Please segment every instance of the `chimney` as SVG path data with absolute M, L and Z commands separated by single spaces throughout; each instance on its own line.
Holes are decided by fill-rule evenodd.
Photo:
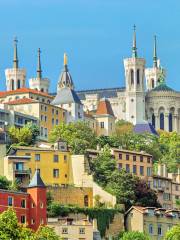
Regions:
M 162 165 L 163 171 L 163 177 L 168 177 L 168 174 L 166 164 L 164 164 Z

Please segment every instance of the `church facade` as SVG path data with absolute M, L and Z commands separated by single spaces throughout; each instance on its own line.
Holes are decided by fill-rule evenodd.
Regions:
M 84 106 L 84 111 L 96 111 L 98 103 L 101 98 L 107 98 L 110 102 L 115 116 L 117 120 L 123 119 L 134 124 L 142 123 L 147 121 L 153 125 L 156 130 L 160 129 L 172 132 L 173 131 L 180 132 L 180 92 L 172 89 L 166 85 L 165 79 L 166 71 L 160 66 L 160 62 L 157 57 L 156 40 L 156 36 L 154 39 L 154 43 L 153 64 L 152 68 L 145 68 L 145 59 L 138 57 L 136 43 L 136 32 L 134 28 L 132 53 L 132 57 L 124 59 L 125 83 L 125 87 L 78 91 L 77 93 Z

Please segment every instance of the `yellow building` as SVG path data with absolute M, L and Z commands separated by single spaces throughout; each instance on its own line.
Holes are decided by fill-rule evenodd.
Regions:
M 35 117 L 39 120 L 40 134 L 40 139 L 43 140 L 47 140 L 50 132 L 53 128 L 55 126 L 60 124 L 60 122 L 64 122 L 66 117 L 66 111 L 63 109 L 59 107 L 54 106 L 48 103 L 43 102 L 43 103 L 38 100 L 36 100 L 28 98 L 22 98 L 24 99 L 20 99 L 12 101 L 6 103 L 7 107 L 8 110 L 12 110 Z
M 180 211 L 176 210 L 172 210 L 158 209 L 151 207 L 146 207 L 132 206 L 126 213 L 126 221 L 125 225 L 127 231 L 136 231 L 143 232 L 149 235 L 151 240 L 158 240 L 163 239 L 167 231 L 171 229 L 174 226 L 179 224 L 180 222 Z
M 42 147 L 24 147 L 26 146 L 11 147 L 11 148 L 8 154 L 4 159 L 4 175 L 8 177 L 9 180 L 19 179 L 23 186 L 27 184 L 27 179 L 33 175 L 36 168 L 39 171 L 43 180 L 46 185 L 52 185 L 57 186 L 61 185 L 66 186 L 69 182 L 69 173 L 70 153 L 67 148 L 66 144 L 62 142 L 59 142 L 60 146 L 52 148 Z
M 48 219 L 48 225 L 49 227 L 53 227 L 57 235 L 59 235 L 62 239 L 63 240 L 93 240 L 93 224 L 87 220 L 86 219 L 82 220 L 77 220 L 70 218 L 64 218 L 60 219 Z

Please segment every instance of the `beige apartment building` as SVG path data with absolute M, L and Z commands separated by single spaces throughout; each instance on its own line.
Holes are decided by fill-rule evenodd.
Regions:
M 157 209 L 152 207 L 148 207 L 132 206 L 126 213 L 126 218 L 125 226 L 127 231 L 136 231 L 143 232 L 149 235 L 151 240 L 159 240 L 163 239 L 167 231 L 171 229 L 174 226 L 180 224 L 180 211 L 171 209 L 169 210 L 161 209 Z

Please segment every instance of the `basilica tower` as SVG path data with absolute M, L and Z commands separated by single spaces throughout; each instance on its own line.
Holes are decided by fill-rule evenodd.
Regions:
M 145 118 L 145 99 L 144 80 L 145 60 L 146 59 L 140 58 L 138 57 L 136 43 L 136 30 L 134 25 L 133 42 L 132 52 L 132 56 L 133 57 L 124 59 L 125 76 L 126 88 L 126 120 L 134 124 L 141 122 L 146 119 Z
M 15 90 L 26 87 L 25 86 L 26 72 L 26 70 L 24 69 L 20 69 L 19 66 L 18 54 L 17 47 L 17 42 L 18 42 L 16 38 L 14 40 L 14 55 L 13 64 L 13 68 L 7 69 L 5 70 L 6 82 L 6 87 L 7 91 Z
M 165 70 L 160 67 L 160 61 L 157 56 L 157 45 L 156 36 L 154 36 L 154 41 L 153 58 L 153 67 L 151 68 L 147 68 L 145 71 L 146 82 L 146 86 L 148 91 L 153 89 L 157 86 L 159 85 L 160 81 L 160 76 L 162 73 L 162 71 L 164 76 L 166 75 Z
M 48 93 L 49 89 L 49 79 L 47 78 L 42 78 L 42 74 L 41 61 L 41 51 L 39 47 L 38 51 L 38 55 L 37 70 L 37 74 L 36 78 L 31 78 L 29 81 L 29 87 L 32 89 L 38 90 L 39 91 Z

